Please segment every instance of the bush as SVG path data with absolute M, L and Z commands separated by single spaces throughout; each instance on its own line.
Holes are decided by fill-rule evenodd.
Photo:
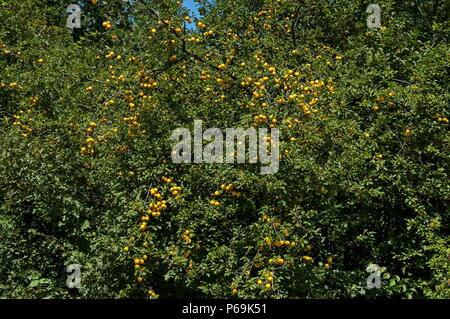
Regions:
M 448 54 L 448 4 L 441 1 L 415 1 L 411 7 L 402 1 L 379 1 L 382 11 L 382 28 L 369 30 L 366 25 L 366 3 L 362 1 L 261 1 L 201 1 L 202 20 L 193 18 L 197 28 L 183 28 L 188 11 L 174 1 L 140 1 L 126 7 L 122 1 L 82 2 L 83 29 L 72 34 L 65 27 L 64 6 L 47 1 L 26 0 L 18 2 L 0 2 L 0 86 L 1 143 L 0 296 L 8 298 L 343 298 L 449 298 L 449 264 L 450 160 Z M 275 175 L 261 175 L 259 164 L 174 164 L 171 159 L 173 129 L 191 126 L 199 118 L 205 127 L 279 128 L 280 132 L 280 169 Z M 66 267 L 71 264 L 81 264 L 81 289 L 68 289 Z M 381 289 L 367 289 L 368 264 L 381 265 Z

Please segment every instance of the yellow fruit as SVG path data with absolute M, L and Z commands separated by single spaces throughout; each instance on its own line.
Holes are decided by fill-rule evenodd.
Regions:
M 257 283 L 259 285 L 261 285 L 263 283 L 262 280 L 258 280 Z
M 142 277 L 138 277 L 137 280 L 138 282 L 142 282 L 143 280 L 143 278 Z
M 233 294 L 237 294 L 238 292 L 238 290 L 237 289 L 233 289 L 232 292 Z
M 411 134 L 411 130 L 407 129 L 405 132 L 406 137 L 407 136 L 410 136 Z
M 122 249 L 126 252 L 130 251 L 129 250 L 129 247 L 125 247 Z
M 271 284 L 267 283 L 265 286 L 266 289 L 270 289 L 271 288 Z

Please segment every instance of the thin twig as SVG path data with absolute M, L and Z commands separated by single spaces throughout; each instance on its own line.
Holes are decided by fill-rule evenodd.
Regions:
M 396 79 L 392 79 L 392 81 L 398 82 L 409 85 L 414 85 L 412 83 L 402 80 Z

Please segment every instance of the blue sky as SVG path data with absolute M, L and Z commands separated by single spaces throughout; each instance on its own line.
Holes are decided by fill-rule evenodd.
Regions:
M 183 2 L 183 6 L 187 7 L 189 9 L 195 13 L 195 15 L 198 15 L 198 11 L 196 7 L 196 5 L 193 0 L 184 0 Z
M 184 6 L 190 10 L 194 13 L 194 16 L 198 16 L 199 15 L 198 11 L 196 7 L 196 5 L 193 0 L 184 0 L 183 2 L 183 6 Z M 195 26 L 196 25 L 192 24 L 187 25 L 191 28 L 195 28 Z

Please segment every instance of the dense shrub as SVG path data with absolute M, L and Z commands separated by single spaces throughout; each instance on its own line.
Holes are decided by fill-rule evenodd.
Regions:
M 286 1 L 200 1 L 202 17 L 194 30 L 183 27 L 188 12 L 175 1 L 102 1 L 82 2 L 84 29 L 73 34 L 65 27 L 65 1 L 0 1 L 0 139 L 0 252 L 0 296 L 10 298 L 168 298 L 172 297 L 351 298 L 449 298 L 450 135 L 449 130 L 449 8 L 446 1 L 379 1 L 382 11 L 382 28 L 366 28 L 366 1 Z M 204 127 L 277 127 L 280 131 L 280 170 L 274 175 L 261 175 L 259 164 L 173 164 L 171 132 L 178 127 L 192 128 L 195 119 L 202 119 Z M 66 288 L 68 264 L 81 264 L 82 280 L 81 289 Z M 368 264 L 379 264 L 382 271 L 380 289 L 367 289 Z

